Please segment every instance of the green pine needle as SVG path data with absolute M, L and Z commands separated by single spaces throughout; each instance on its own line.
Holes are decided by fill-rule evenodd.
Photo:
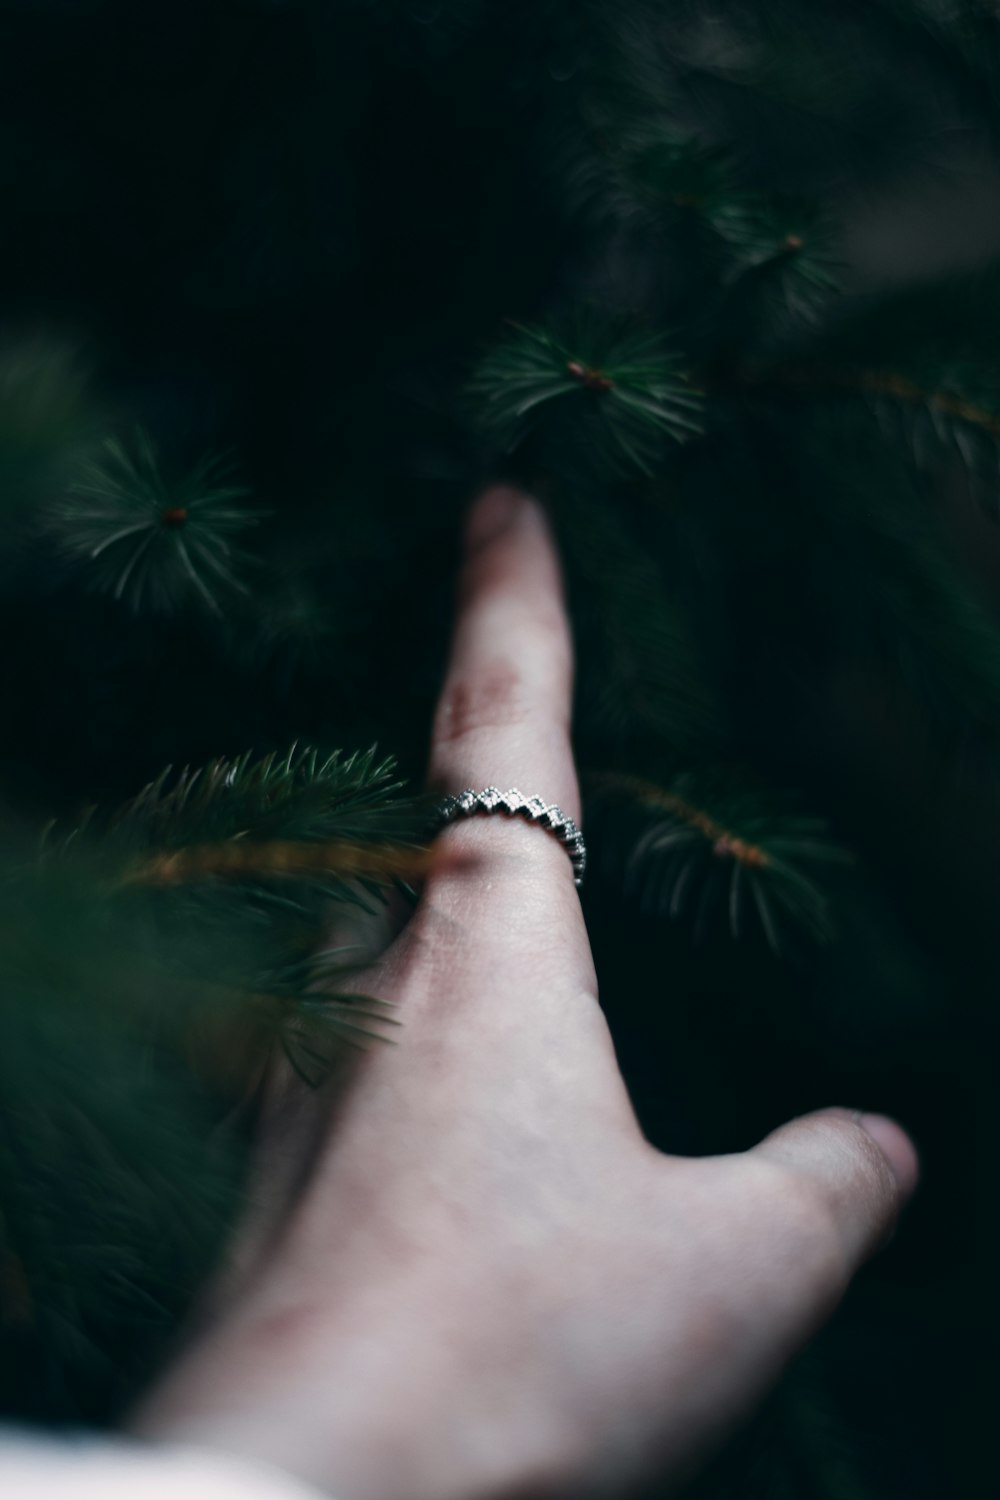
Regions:
M 1000 388 L 995 355 L 1000 329 L 1000 263 L 993 261 L 969 275 L 937 277 L 861 300 L 786 363 L 744 371 L 741 377 L 752 391 L 780 403 L 800 402 L 833 411 L 850 403 L 873 417 L 885 447 L 899 452 L 915 472 L 940 472 L 943 461 L 956 462 L 979 483 L 973 490 L 979 503 L 991 516 L 999 514 L 996 480 L 1000 467 Z
M 0 1321 L 18 1361 L 17 1384 L 6 1383 L 7 1415 L 37 1416 L 40 1399 L 48 1416 L 77 1423 L 101 1415 L 124 1380 L 138 1386 L 161 1356 L 161 1347 L 213 1264 L 239 1201 L 240 1145 L 221 1122 L 227 1105 L 201 1087 L 173 1041 L 190 1013 L 189 994 L 207 1010 L 206 993 L 169 977 L 124 911 L 113 914 L 97 883 L 81 868 L 26 869 L 0 853 L 3 896 L 0 950 L 0 1096 Z
M 171 782 L 170 767 L 111 818 L 109 834 L 141 848 L 174 849 L 229 839 L 295 839 L 326 842 L 332 837 L 364 839 L 398 826 L 410 805 L 400 797 L 404 783 L 395 777 L 395 758 L 378 755 L 376 747 L 347 755 L 339 750 L 324 754 L 311 746 L 294 744 L 286 751 L 256 757 L 249 751 L 235 758 L 220 758 L 196 770 L 185 769 Z
M 161 1025 L 180 1026 L 185 1015 L 196 1017 L 207 1038 L 195 1048 L 210 1071 L 232 1053 L 229 1070 L 254 1077 L 277 1048 L 309 1082 L 319 1081 L 340 1043 L 355 1047 L 386 1037 L 385 1028 L 397 1025 L 383 1001 L 345 989 L 345 979 L 365 958 L 350 946 L 328 947 L 331 900 L 370 911 L 425 862 L 427 811 L 421 800 L 405 796 L 392 759 L 370 749 L 348 755 L 295 746 L 285 753 L 222 759 L 172 778 L 168 769 L 118 812 L 92 814 L 65 837 L 49 831 L 39 879 L 57 881 L 80 875 L 104 911 L 110 962 L 126 969 L 149 964 L 185 996 Z
M 562 169 L 562 188 L 568 192 L 572 206 L 593 221 L 651 229 L 682 229 L 691 224 L 708 229 L 736 192 L 733 154 L 681 130 L 671 122 L 643 119 L 623 128 L 619 120 L 603 122 L 595 118 L 581 139 L 578 121 L 559 143 L 558 158 Z
M 841 261 L 835 242 L 833 226 L 825 212 L 806 202 L 775 195 L 747 194 L 722 201 L 713 214 L 713 225 L 728 250 L 728 261 L 724 275 L 730 287 L 751 276 L 758 290 L 773 289 L 781 300 L 782 310 L 801 322 L 812 322 L 838 290 Z
M 303 914 L 314 911 L 318 899 L 337 899 L 371 910 L 368 900 L 417 871 L 423 858 L 426 813 L 421 800 L 405 796 L 391 756 L 379 756 L 374 745 L 364 752 L 323 754 L 313 747 L 293 745 L 288 751 L 255 757 L 251 751 L 174 775 L 169 767 L 127 804 L 108 815 L 94 810 L 66 836 L 50 829 L 46 847 L 57 852 L 96 855 L 104 861 L 112 883 L 173 891 L 207 910 L 215 903 L 227 910 L 233 903 Z
M 184 475 L 170 481 L 164 476 L 157 451 L 145 431 L 136 431 L 131 451 L 116 437 L 104 441 L 101 455 L 88 461 L 63 497 L 50 509 L 44 524 L 61 552 L 81 571 L 88 587 L 126 603 L 133 612 L 175 613 L 193 602 L 221 616 L 223 600 L 234 591 L 247 592 L 239 575 L 243 560 L 232 537 L 256 524 L 261 516 L 243 503 L 249 491 L 232 479 L 229 465 L 217 455 L 207 455 Z
M 295 1004 L 283 1006 L 278 1027 L 278 1041 L 283 1054 L 299 1078 L 311 1088 L 316 1088 L 327 1078 L 344 1046 L 357 1050 L 366 1050 L 371 1042 L 388 1042 L 385 1027 L 401 1026 L 401 1022 L 391 1014 L 391 1004 L 364 994 L 339 994 L 326 996 L 312 992 L 298 998 Z
M 613 806 L 626 832 L 626 843 L 612 837 L 604 853 L 604 865 L 623 866 L 626 895 L 635 900 L 643 914 L 690 920 L 695 941 L 702 941 L 722 918 L 734 939 L 742 938 L 756 921 L 776 956 L 783 950 L 783 928 L 790 927 L 822 944 L 834 936 L 828 897 L 813 873 L 813 866 L 851 862 L 848 853 L 831 839 L 823 819 L 800 815 L 770 789 L 741 788 L 731 769 L 722 777 L 680 773 L 662 787 L 627 776 L 607 775 L 592 778 L 597 800 Z
M 679 358 L 658 335 L 620 334 L 582 327 L 569 339 L 541 328 L 515 324 L 512 333 L 484 357 L 467 388 L 477 423 L 504 452 L 511 452 L 553 417 L 572 419 L 571 443 L 597 458 L 608 474 L 652 476 L 667 449 L 702 435 L 702 396 L 683 368 Z

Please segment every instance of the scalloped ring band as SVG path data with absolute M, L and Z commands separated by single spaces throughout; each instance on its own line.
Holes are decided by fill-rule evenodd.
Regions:
M 548 830 L 564 845 L 572 863 L 576 887 L 582 886 L 586 865 L 586 849 L 582 835 L 575 821 L 554 804 L 548 805 L 539 797 L 525 798 L 515 787 L 504 792 L 491 785 L 478 793 L 470 787 L 459 794 L 446 796 L 439 805 L 438 828 L 454 821 L 479 814 L 499 812 L 511 816 L 519 816 Z

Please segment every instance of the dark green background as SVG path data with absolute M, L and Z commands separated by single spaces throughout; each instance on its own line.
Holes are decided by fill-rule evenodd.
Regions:
M 455 395 L 480 347 L 509 317 L 542 318 L 574 296 L 588 294 L 667 324 L 690 287 L 656 238 L 624 245 L 572 217 L 561 190 L 555 125 L 587 69 L 592 5 L 219 4 L 7 4 L 0 10 L 0 327 L 8 344 L 40 337 L 76 349 L 108 430 L 143 423 L 178 466 L 213 448 L 232 449 L 240 476 L 270 515 L 254 537 L 253 597 L 224 620 L 143 618 L 80 590 L 37 552 L 4 573 L 0 612 L 0 773 L 7 803 L 27 820 L 130 794 L 161 767 L 305 738 L 350 747 L 378 739 L 417 778 L 450 617 L 457 516 L 489 464 L 465 427 Z M 892 1249 L 865 1271 L 843 1309 L 752 1430 L 704 1481 L 704 1494 L 793 1500 L 981 1495 L 994 1402 L 993 1231 L 998 806 L 995 751 L 988 735 L 940 733 L 940 716 L 894 674 L 891 656 L 863 638 L 835 652 L 797 607 L 799 553 L 764 546 L 770 477 L 788 464 L 796 413 L 740 429 L 759 468 L 749 479 L 741 451 L 704 461 L 704 504 L 690 517 L 690 556 L 704 560 L 704 639 L 717 639 L 736 755 L 804 793 L 861 860 L 833 883 L 841 940 L 776 961 L 759 938 L 693 943 L 687 927 L 637 915 L 600 862 L 584 896 L 608 1013 L 643 1122 L 657 1145 L 691 1154 L 744 1147 L 791 1114 L 835 1102 L 893 1112 L 915 1133 L 926 1181 Z M 660 5 L 664 40 L 681 58 L 683 113 L 720 141 L 738 140 L 751 182 L 817 197 L 843 221 L 848 291 L 855 300 L 927 274 L 986 262 L 1000 241 L 1000 182 L 994 162 L 989 78 L 964 69 L 889 6 L 839 6 L 836 19 L 797 5 L 715 7 L 715 33 L 694 7 Z M 946 464 L 933 480 L 970 588 L 992 607 L 1000 574 L 1000 536 Z M 287 577 L 310 592 L 326 622 L 318 650 L 272 639 L 273 588 Z M 769 87 L 748 95 L 717 64 L 732 24 L 774 52 Z M 581 655 L 580 764 L 601 737 L 587 719 L 588 656 Z M 572 606 L 586 627 L 587 589 L 570 572 Z M 741 526 L 719 494 L 743 489 Z M 701 459 L 693 457 L 684 483 L 698 494 Z

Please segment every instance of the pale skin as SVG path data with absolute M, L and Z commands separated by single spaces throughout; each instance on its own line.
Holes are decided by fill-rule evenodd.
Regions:
M 624 1495 L 658 1476 L 682 1485 L 708 1450 L 761 1399 L 786 1364 L 833 1309 L 858 1267 L 883 1244 L 918 1177 L 915 1150 L 900 1126 L 885 1118 L 828 1108 L 783 1126 L 751 1151 L 716 1158 L 668 1158 L 643 1139 L 614 1058 L 569 857 L 543 829 L 494 815 L 449 826 L 413 916 L 353 986 L 395 1002 L 402 1025 L 394 1045 L 369 1048 L 348 1081 L 313 1094 L 276 1079 L 265 1123 L 257 1204 L 226 1275 L 187 1346 L 134 1416 L 131 1430 L 155 1443 L 196 1445 L 270 1463 L 343 1500 L 503 1500 Z M 546 797 L 580 820 L 579 793 L 569 735 L 572 653 L 557 555 L 542 510 L 517 491 L 494 487 L 470 511 L 451 659 L 434 726 L 429 781 L 442 792 L 492 784 Z

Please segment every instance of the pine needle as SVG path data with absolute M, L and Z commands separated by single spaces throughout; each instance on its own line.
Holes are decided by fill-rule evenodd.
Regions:
M 242 503 L 249 492 L 232 478 L 230 463 L 214 454 L 204 457 L 187 473 L 168 481 L 151 438 L 140 427 L 129 448 L 117 438 L 105 439 L 100 455 L 85 462 L 63 496 L 45 510 L 43 528 L 89 589 L 126 603 L 133 613 L 177 613 L 191 600 L 219 616 L 228 598 L 247 589 L 238 572 L 245 559 L 231 544 L 231 537 L 257 524 L 261 515 Z
M 653 475 L 668 449 L 702 435 L 702 395 L 686 372 L 677 353 L 660 336 L 622 332 L 581 317 L 575 330 L 565 335 L 538 327 L 513 324 L 511 334 L 482 359 L 466 390 L 474 420 L 503 452 L 511 452 L 553 417 L 558 418 L 560 439 L 573 441 L 610 475 Z M 571 422 L 571 435 L 561 424 Z

